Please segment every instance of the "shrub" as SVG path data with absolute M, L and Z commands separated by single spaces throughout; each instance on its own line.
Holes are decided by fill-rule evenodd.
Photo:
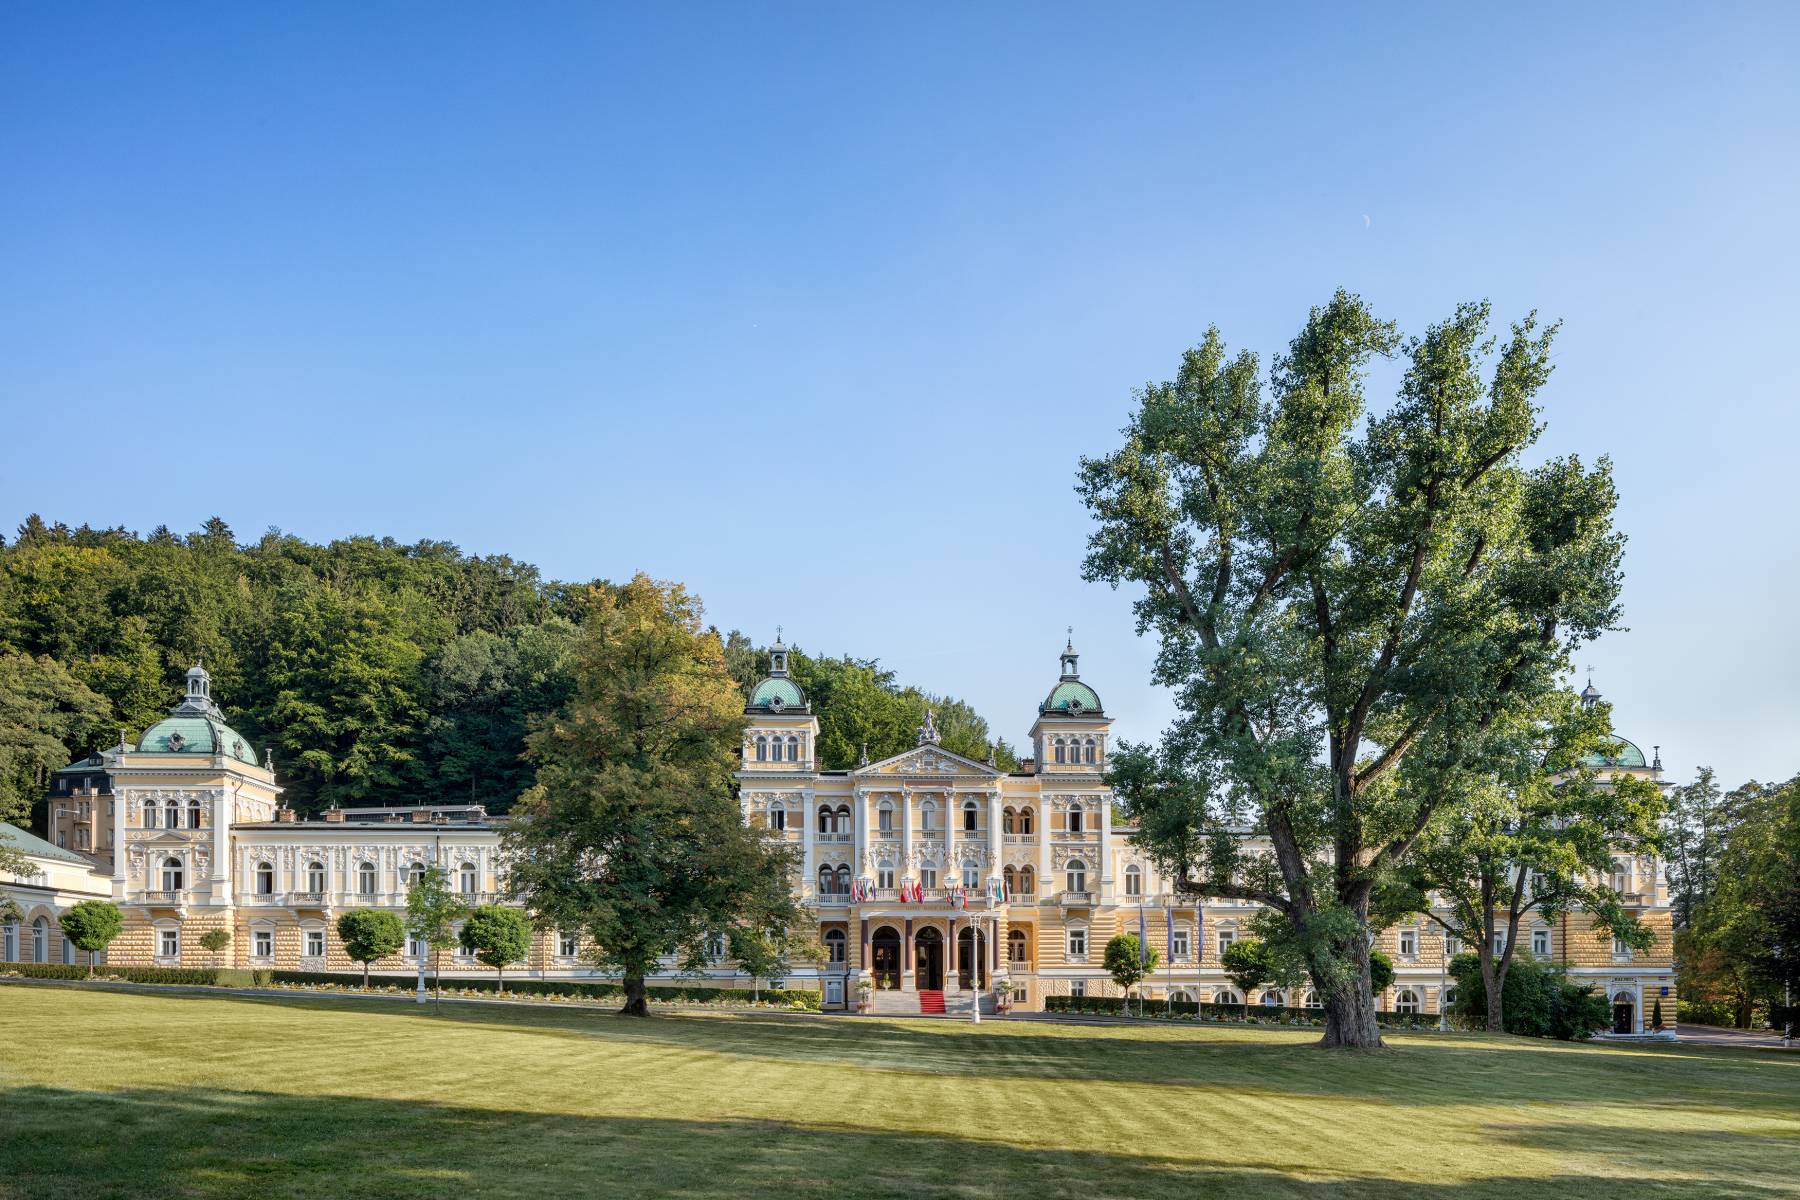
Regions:
M 1610 1023 L 1611 1015 L 1606 999 L 1587 986 L 1571 983 L 1561 969 L 1516 956 L 1509 967 L 1502 994 L 1504 1031 L 1522 1036 L 1548 1037 L 1563 1040 L 1584 1040 Z M 1475 1028 L 1486 1028 L 1486 995 L 1478 958 L 1473 952 L 1455 956 L 1448 971 L 1457 980 L 1458 997 L 1452 1009 L 1460 1024 Z
M 1722 1001 L 1698 999 L 1679 999 L 1677 1005 L 1677 1019 L 1679 1023 L 1707 1025 L 1730 1028 L 1736 1025 L 1736 1013 L 1733 1005 Z
M 198 986 L 263 987 L 271 983 L 274 972 L 267 970 L 248 970 L 221 968 L 174 968 L 101 965 L 95 969 L 96 978 L 138 983 Z M 59 964 L 26 964 L 0 963 L 0 973 L 10 973 L 32 978 L 79 979 L 88 977 L 86 968 Z
M 508 995 L 580 999 L 606 999 L 625 995 L 621 983 L 526 979 L 507 981 L 504 990 Z M 647 994 L 651 1000 L 714 1003 L 751 999 L 745 989 L 694 986 L 648 986 Z M 292 971 L 274 971 L 274 983 L 325 986 L 361 986 L 361 977 L 352 973 Z M 818 1012 L 823 1001 L 820 991 L 805 989 L 762 989 L 763 1002 Z M 445 978 L 446 987 L 463 992 L 496 993 L 501 990 L 495 979 L 479 978 Z M 409 990 L 416 986 L 415 975 L 376 975 L 369 978 L 370 987 Z

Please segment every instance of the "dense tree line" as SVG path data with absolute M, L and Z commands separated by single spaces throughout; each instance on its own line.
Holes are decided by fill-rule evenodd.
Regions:
M 1708 768 L 1690 783 L 1672 791 L 1665 840 L 1677 936 L 1676 945 L 1684 1004 L 1694 1018 L 1749 1027 L 1759 1011 L 1783 1024 L 1796 1020 L 1792 1010 L 1782 1013 L 1782 1007 L 1800 999 L 1800 777 L 1774 785 L 1752 782 L 1725 793 Z
M 49 523 L 33 515 L 10 542 L 0 538 L 0 819 L 22 820 L 52 771 L 81 754 L 138 734 L 180 697 L 183 672 L 202 655 L 227 718 L 257 746 L 271 749 L 289 802 L 307 812 L 336 804 L 478 801 L 503 811 L 534 779 L 522 753 L 531 726 L 572 698 L 571 668 L 579 630 L 599 599 L 617 590 L 605 581 L 561 583 L 506 555 L 473 556 L 446 542 L 354 536 L 319 545 L 275 529 L 245 544 L 217 517 L 187 536 L 160 527 L 148 534 Z M 795 656 L 795 666 L 826 731 L 821 747 L 826 766 L 851 766 L 866 742 L 875 757 L 909 745 L 926 703 L 934 704 L 949 746 L 979 759 L 993 749 L 1010 765 L 1006 748 L 989 746 L 986 724 L 966 704 L 901 686 L 872 660 Z M 724 635 L 732 677 L 743 686 L 767 666 L 767 654 L 736 632 Z

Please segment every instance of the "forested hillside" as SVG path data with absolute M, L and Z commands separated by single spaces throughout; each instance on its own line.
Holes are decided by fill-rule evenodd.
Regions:
M 203 654 L 227 718 L 259 748 L 271 748 L 290 803 L 308 812 L 328 805 L 473 800 L 503 811 L 530 782 L 533 768 L 519 757 L 531 719 L 565 702 L 570 645 L 593 594 L 609 582 L 557 583 L 511 557 L 466 555 L 452 544 L 354 536 L 319 545 L 275 530 L 244 544 L 217 517 L 185 537 L 160 527 L 149 534 L 48 524 L 33 515 L 0 548 L 0 818 L 18 819 L 42 796 L 44 776 L 81 753 L 116 743 L 121 726 L 133 737 L 179 699 L 184 670 Z M 991 744 L 986 723 L 964 703 L 901 685 L 872 659 L 796 654 L 792 668 L 820 714 L 824 766 L 853 766 L 865 741 L 874 758 L 910 746 L 927 702 L 935 705 L 947 748 L 1012 763 L 1007 747 Z M 767 667 L 767 654 L 742 633 L 723 633 L 733 674 L 746 688 Z

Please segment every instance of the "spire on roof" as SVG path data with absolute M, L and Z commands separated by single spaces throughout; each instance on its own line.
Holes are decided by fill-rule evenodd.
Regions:
M 1592 708 L 1600 698 L 1601 694 L 1594 686 L 1592 674 L 1593 669 L 1591 664 L 1588 668 L 1588 677 L 1586 686 L 1579 696 L 1580 702 L 1584 708 Z
M 1070 626 L 1064 652 L 1061 656 L 1061 666 L 1062 678 L 1066 680 L 1078 679 L 1078 672 L 1077 668 L 1078 656 L 1072 644 L 1072 626 Z
M 777 678 L 787 677 L 788 672 L 788 649 L 785 645 L 782 638 L 782 627 L 778 625 L 777 632 L 777 640 L 770 649 L 770 676 Z

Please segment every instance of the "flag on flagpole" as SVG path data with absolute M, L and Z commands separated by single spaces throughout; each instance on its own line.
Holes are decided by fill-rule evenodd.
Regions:
M 1140 968 L 1147 966 L 1148 949 L 1144 907 L 1140 899 L 1139 914 Z

